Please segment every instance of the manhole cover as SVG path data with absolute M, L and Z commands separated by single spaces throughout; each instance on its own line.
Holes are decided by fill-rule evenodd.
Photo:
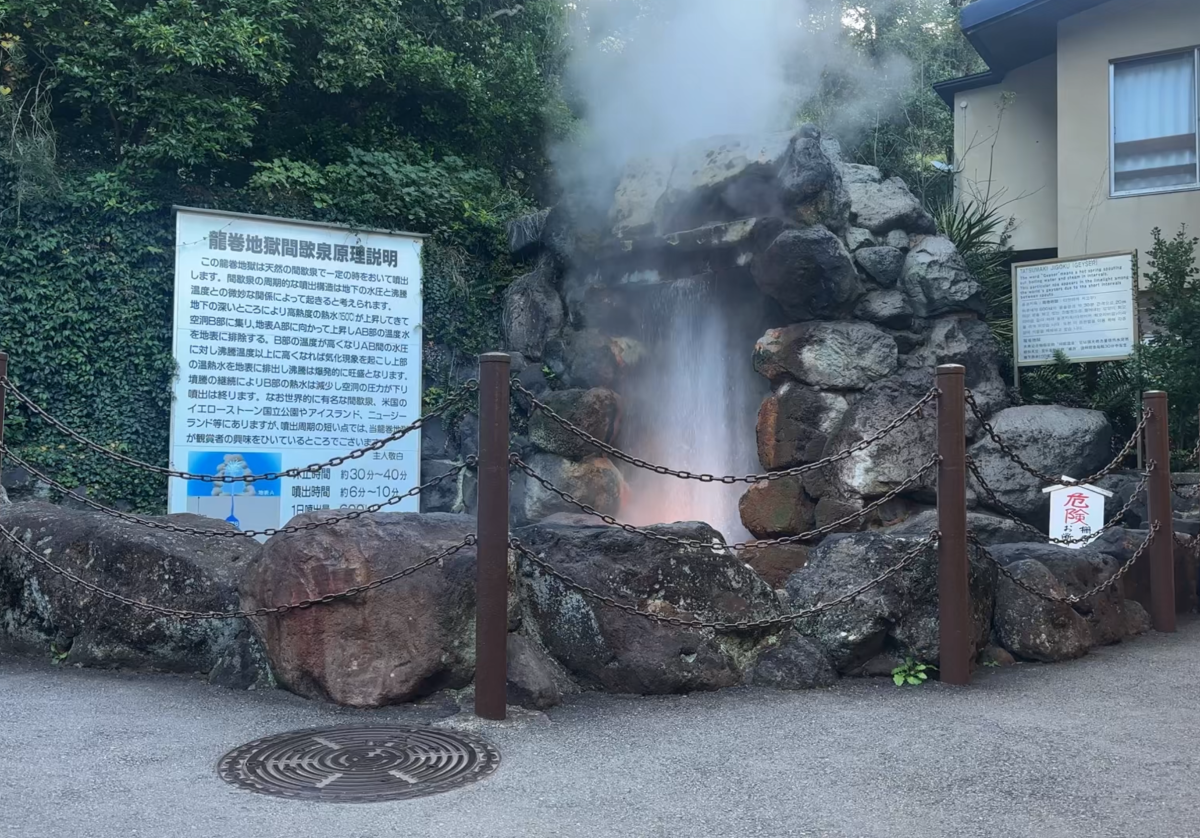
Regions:
M 221 777 L 228 782 L 259 793 L 293 798 L 334 802 L 360 803 L 415 798 L 448 791 L 491 775 L 499 765 L 500 753 L 491 745 L 476 737 L 442 729 L 401 726 L 342 726 L 280 734 L 248 743 L 224 755 L 217 768 Z

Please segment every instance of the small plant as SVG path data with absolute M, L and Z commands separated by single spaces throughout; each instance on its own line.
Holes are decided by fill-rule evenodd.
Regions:
M 69 649 L 65 650 L 60 650 L 56 642 L 51 642 L 50 647 L 51 659 L 52 665 L 59 665 L 66 661 L 69 654 Z
M 908 657 L 903 664 L 893 669 L 892 673 L 893 681 L 897 686 L 910 685 L 918 686 L 928 679 L 929 672 L 936 670 L 934 666 L 914 661 L 912 657 Z
M 982 663 L 983 666 L 990 668 L 997 668 L 1000 666 L 999 662 L 993 660 L 989 660 Z

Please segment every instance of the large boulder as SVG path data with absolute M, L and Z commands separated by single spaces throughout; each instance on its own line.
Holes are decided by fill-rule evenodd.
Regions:
M 763 401 L 757 417 L 756 434 L 759 459 L 763 467 L 769 470 L 782 470 L 819 459 L 830 433 L 834 431 L 849 408 L 849 402 L 844 394 L 823 391 L 787 381 Z
M 901 250 L 888 246 L 868 246 L 854 251 L 854 257 L 857 262 L 872 279 L 881 286 L 890 288 L 896 285 L 900 277 L 906 261 L 905 255 Z
M 745 547 L 740 556 L 763 580 L 776 589 L 782 588 L 793 572 L 807 565 L 812 548 L 808 543 Z
M 541 399 L 549 408 L 580 429 L 605 443 L 613 442 L 619 428 L 621 409 L 621 398 L 613 391 L 601 387 L 587 390 L 568 390 L 548 392 Z M 535 410 L 529 419 L 529 437 L 533 445 L 545 452 L 572 459 L 580 459 L 600 453 L 594 446 L 566 429 L 540 410 Z
M 552 263 L 546 259 L 534 271 L 516 280 L 505 290 L 503 316 L 507 348 L 535 361 L 542 358 L 547 342 L 559 335 L 566 321 L 566 315 L 562 299 L 552 283 Z
M 265 617 L 256 621 L 279 683 L 299 695 L 355 707 L 376 707 L 409 701 L 444 688 L 462 687 L 469 683 L 474 669 L 475 550 L 469 546 L 432 566 L 350 599 Z M 474 528 L 472 519 L 448 514 L 380 513 L 300 532 L 271 537 L 241 584 L 243 603 L 251 609 L 283 602 L 314 599 L 394 574 L 463 541 Z M 295 524 L 318 522 L 336 512 L 307 513 L 293 520 Z
M 1008 517 L 978 512 L 969 512 L 967 516 L 968 529 L 985 546 L 1008 544 L 1025 544 L 1035 534 Z M 887 534 L 901 536 L 923 536 L 939 526 L 938 510 L 934 509 L 920 512 L 901 523 L 886 529 Z
M 940 647 L 937 595 L 938 583 L 938 551 L 933 545 L 914 558 L 910 564 L 849 603 L 796 622 L 797 630 L 817 641 L 838 672 L 845 673 L 859 667 L 886 649 L 925 662 L 937 662 Z M 833 599 L 859 587 L 897 563 L 920 544 L 921 539 L 869 533 L 830 536 L 810 553 L 808 564 L 791 575 L 786 584 L 791 609 L 801 610 Z M 972 655 L 988 643 L 994 599 L 996 568 L 973 553 L 970 560 L 971 634 Z
M 38 655 L 51 655 L 84 666 L 115 667 L 204 674 L 213 682 L 242 688 L 270 684 L 270 674 L 259 644 L 241 620 L 182 621 L 136 609 L 99 595 L 48 570 L 5 539 L 0 539 L 0 647 Z M 7 505 L 0 509 L 0 523 L 39 555 L 103 589 L 157 606 L 188 611 L 219 612 L 238 609 L 237 583 L 260 547 L 253 539 L 189 535 L 127 523 L 102 514 L 36 502 Z M 225 522 L 190 514 L 151 518 L 155 522 L 203 530 L 233 531 Z
M 902 291 L 892 288 L 873 291 L 865 296 L 855 309 L 855 317 L 892 329 L 906 329 L 913 325 L 914 319 L 914 311 L 906 295 Z
M 1074 549 L 1060 545 L 1044 543 L 1011 543 L 993 547 L 989 551 L 999 563 L 1006 566 L 1025 561 L 1038 562 L 1050 572 L 1068 595 L 1081 596 L 1114 576 L 1121 566 L 1113 557 L 1093 548 Z M 1128 619 L 1122 587 L 1119 583 L 1100 593 L 1071 606 L 1090 625 L 1092 645 L 1105 645 L 1119 642 L 1128 636 Z
M 971 274 L 967 264 L 949 239 L 939 236 L 925 236 L 909 251 L 905 260 L 901 280 L 902 286 L 912 302 L 916 314 L 921 317 L 932 317 L 947 313 L 967 311 L 983 314 L 987 309 L 981 286 Z
M 802 533 L 812 527 L 814 504 L 806 497 L 800 477 L 785 477 L 780 479 L 756 482 L 743 494 L 739 502 L 739 512 L 742 523 L 756 538 L 766 539 Z
M 932 384 L 934 372 L 939 365 L 958 364 L 965 367 L 965 384 L 984 413 L 988 416 L 1010 404 L 1009 391 L 1000 374 L 1000 351 L 995 337 L 986 323 L 972 316 L 947 316 L 931 322 L 925 341 L 902 359 L 902 378 L 918 386 Z M 968 436 L 973 438 L 979 430 L 978 422 L 968 413 L 967 420 Z
M 1073 659 L 1085 655 L 1092 644 L 1092 634 L 1087 620 L 1067 604 L 1048 600 L 1026 591 L 1001 574 L 996 594 L 994 628 L 1000 643 L 1017 657 L 1037 661 L 1049 662 Z M 1007 568 L 1017 579 L 1036 590 L 1058 597 L 1067 596 L 1066 587 L 1040 562 L 1029 558 L 1008 564 Z
M 523 597 L 528 615 L 526 625 L 535 628 L 547 650 L 584 686 L 617 693 L 664 694 L 731 687 L 743 681 L 745 636 L 716 634 L 711 631 L 670 626 L 606 606 L 576 592 L 523 556 L 518 557 Z M 771 589 L 746 566 L 722 549 L 674 545 L 603 525 L 590 526 L 554 521 L 514 531 L 521 543 L 560 573 L 599 593 L 662 616 L 696 617 L 707 621 L 778 617 L 779 605 Z M 709 543 L 724 543 L 717 532 L 705 524 L 681 523 L 650 528 L 660 534 Z
M 808 689 L 829 686 L 837 682 L 838 676 L 818 643 L 794 631 L 784 633 L 776 643 L 767 647 L 760 653 L 749 674 L 748 681 L 755 686 L 789 690 Z
M 786 315 L 796 320 L 815 318 L 833 318 L 848 312 L 864 291 L 848 251 L 840 239 L 824 226 L 782 229 L 751 263 L 751 271 L 760 291 L 780 304 Z
M 1050 476 L 1065 476 L 1081 479 L 1099 470 L 1111 459 L 1112 429 L 1102 412 L 1056 406 L 1021 406 L 1002 410 L 989 420 L 997 434 L 1025 463 Z M 1041 483 L 1018 466 L 986 436 L 970 448 L 970 452 L 984 481 L 995 493 L 999 499 L 1030 523 L 1041 528 L 1048 526 L 1049 499 Z M 980 503 L 989 504 L 988 495 L 979 487 Z
M 847 321 L 843 322 L 808 322 L 768 331 L 756 344 L 754 355 L 755 369 L 774 382 L 790 376 L 806 384 L 829 390 L 860 390 L 894 372 L 897 367 L 898 350 L 894 338 L 877 327 L 867 323 Z
M 851 220 L 855 225 L 866 229 L 876 235 L 885 235 L 894 230 L 931 234 L 937 230 L 932 218 L 900 178 L 883 179 L 878 169 L 868 166 L 850 164 L 843 166 L 842 174 L 849 192 L 851 204 Z
M 574 461 L 550 454 L 537 454 L 529 459 L 529 467 L 543 478 L 581 502 L 604 514 L 613 515 L 618 511 L 626 485 L 620 472 L 608 457 L 591 456 L 579 461 Z M 524 496 L 524 520 L 531 522 L 539 521 L 555 514 L 580 512 L 579 508 L 569 503 L 534 480 L 528 480 Z

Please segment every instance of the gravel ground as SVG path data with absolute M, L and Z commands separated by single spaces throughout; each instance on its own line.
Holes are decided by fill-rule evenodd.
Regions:
M 1098 651 L 1078 662 L 982 671 L 970 688 L 896 688 L 888 681 L 851 681 L 828 690 L 793 693 L 740 689 L 714 694 L 649 698 L 586 695 L 545 715 L 525 713 L 505 723 L 478 723 L 445 704 L 365 713 L 323 706 L 279 692 L 237 693 L 185 678 L 82 670 L 0 655 L 0 836 L 16 838 L 180 838 L 191 835 L 275 838 L 469 835 L 479 838 L 802 836 L 905 838 L 989 836 L 1200 838 L 1200 776 L 1194 745 L 1200 737 L 1200 622 L 1188 621 L 1176 635 L 1152 635 Z M 397 804 L 337 805 L 273 799 L 241 791 L 218 780 L 213 767 L 227 750 L 261 736 L 303 727 L 368 720 L 446 724 L 479 731 L 500 748 L 504 761 L 494 777 L 451 793 Z

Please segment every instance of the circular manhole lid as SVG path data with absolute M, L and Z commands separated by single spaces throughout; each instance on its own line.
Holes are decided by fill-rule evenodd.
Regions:
M 478 737 L 442 729 L 391 725 L 387 726 L 339 726 L 286 733 L 259 739 L 227 753 L 217 767 L 221 778 L 242 788 L 268 795 L 331 802 L 361 803 L 409 799 L 448 791 L 492 775 L 500 764 L 498 749 Z

